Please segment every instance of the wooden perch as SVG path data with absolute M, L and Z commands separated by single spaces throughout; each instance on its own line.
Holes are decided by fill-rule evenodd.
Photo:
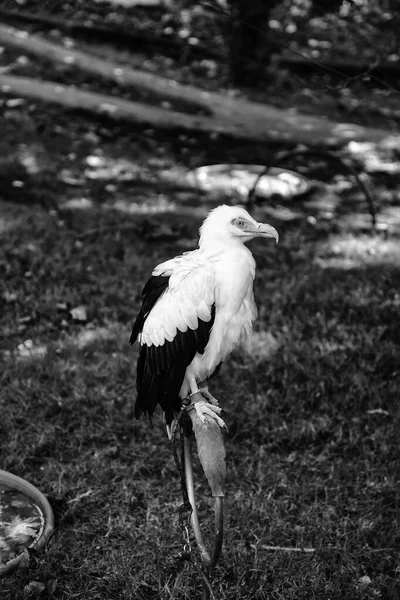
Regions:
M 195 435 L 198 454 L 201 465 L 206 476 L 210 487 L 211 493 L 213 497 L 225 497 L 225 481 L 226 475 L 225 450 L 222 432 L 218 424 L 212 419 L 207 417 L 204 424 L 195 411 L 192 410 L 188 413 L 192 421 L 194 435 Z
M 0 25 L 0 42 L 54 62 L 72 65 L 84 71 L 118 83 L 122 86 L 131 86 L 149 92 L 158 98 L 190 107 L 192 111 L 200 111 L 204 114 L 188 114 L 142 103 L 129 101 L 101 94 L 79 90 L 73 86 L 64 86 L 49 82 L 14 76 L 0 75 L 0 83 L 5 91 L 45 101 L 54 102 L 74 109 L 81 108 L 100 114 L 106 113 L 111 117 L 163 128 L 181 128 L 189 130 L 223 134 L 237 138 L 284 144 L 302 144 L 313 147 L 337 148 L 346 145 L 350 140 L 370 142 L 387 147 L 400 147 L 400 137 L 385 130 L 346 123 L 338 123 L 319 117 L 298 114 L 294 112 L 240 99 L 231 98 L 225 95 L 206 91 L 152 74 L 106 61 L 77 50 L 67 49 L 36 36 Z

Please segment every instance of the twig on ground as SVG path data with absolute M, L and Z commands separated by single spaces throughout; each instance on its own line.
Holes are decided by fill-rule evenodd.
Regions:
M 313 548 L 307 548 L 287 547 L 277 546 L 267 545 L 255 546 L 257 545 L 252 545 L 253 548 L 255 548 L 268 551 L 275 551 L 292 552 L 309 553 L 313 553 L 317 550 Z
M 79 502 L 81 499 L 98 493 L 99 492 L 91 489 L 90 489 L 87 491 L 77 495 L 75 498 L 68 500 L 67 504 L 72 504 L 76 502 Z

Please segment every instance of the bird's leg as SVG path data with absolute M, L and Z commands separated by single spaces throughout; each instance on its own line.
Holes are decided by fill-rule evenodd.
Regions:
M 207 385 L 203 386 L 205 387 L 198 388 L 201 394 L 205 399 L 209 401 L 209 403 L 215 406 L 219 406 L 219 403 L 217 399 L 210 393 Z
M 203 389 L 200 390 L 194 377 L 189 377 L 189 382 L 191 393 L 188 397 L 192 402 L 192 407 L 194 407 L 202 423 L 206 423 L 206 416 L 208 416 L 214 420 L 222 428 L 227 428 L 226 424 L 219 415 L 223 410 L 217 405 L 213 403 L 207 402 L 205 398 L 210 399 L 211 394 L 208 396 L 203 396 Z

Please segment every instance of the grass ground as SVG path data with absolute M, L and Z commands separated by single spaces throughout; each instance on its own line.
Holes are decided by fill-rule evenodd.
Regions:
M 105 182 L 85 177 L 83 182 L 59 190 L 54 173 L 32 181 L 26 191 L 10 186 L 13 202 L 3 193 L 1 204 L 1 303 L 2 363 L 0 401 L 1 467 L 30 480 L 48 495 L 56 513 L 57 528 L 45 554 L 32 557 L 29 569 L 0 580 L 1 600 L 18 600 L 33 597 L 83 600 L 201 598 L 199 575 L 188 567 L 176 574 L 171 559 L 183 546 L 177 520 L 179 480 L 160 417 L 153 424 L 133 421 L 135 350 L 128 345 L 130 325 L 138 307 L 141 286 L 155 263 L 194 245 L 198 226 L 209 205 L 209 198 L 188 194 L 191 208 L 179 214 L 184 195 L 166 187 L 163 192 L 164 212 L 154 213 L 161 199 L 142 183 L 113 183 L 119 203 L 109 205 Z M 255 292 L 260 311 L 257 332 L 270 331 L 279 345 L 273 356 L 248 357 L 239 353 L 227 361 L 211 388 L 225 408 L 229 432 L 226 438 L 228 463 L 226 535 L 222 561 L 211 578 L 215 598 L 353 600 L 399 597 L 399 376 L 399 236 L 395 231 L 387 239 L 352 228 L 359 205 L 338 206 L 333 219 L 324 220 L 318 211 L 326 209 L 326 199 L 321 190 L 297 205 L 294 219 L 287 218 L 293 207 L 263 207 L 257 216 L 275 224 L 282 235 L 279 246 L 254 241 L 252 248 L 258 264 Z M 78 118 L 71 172 L 83 173 L 82 161 L 100 143 Z M 133 158 L 125 146 L 117 150 L 103 141 L 106 162 Z M 198 470 L 200 513 L 209 521 L 210 509 L 207 490 Z M 61 166 L 70 149 L 61 144 L 51 155 Z M 316 549 L 313 553 L 267 550 L 265 546 Z M 73 204 L 74 195 L 103 199 L 99 202 Z
M 52 599 L 57 600 L 195 600 L 201 598 L 201 582 L 195 569 L 174 570 L 173 558 L 183 547 L 176 511 L 181 503 L 179 480 L 160 416 L 153 423 L 133 420 L 136 349 L 128 345 L 131 323 L 138 309 L 141 287 L 156 262 L 196 246 L 197 228 L 209 208 L 228 199 L 187 189 L 181 176 L 189 168 L 214 162 L 267 162 L 274 149 L 205 136 L 171 135 L 90 121 L 87 116 L 69 114 L 48 106 L 4 98 L 0 120 L 0 406 L 1 468 L 26 478 L 48 495 L 56 515 L 56 529 L 46 552 L 32 556 L 28 568 L 0 580 L 0 600 Z M 260 312 L 255 331 L 259 340 L 275 340 L 273 353 L 269 344 L 259 344 L 255 356 L 232 355 L 211 385 L 224 407 L 229 431 L 226 438 L 228 468 L 225 541 L 222 559 L 211 579 L 217 600 L 400 600 L 399 480 L 400 392 L 400 233 L 398 173 L 380 172 L 370 176 L 381 220 L 389 224 L 388 236 L 369 233 L 364 199 L 324 159 L 287 164 L 313 178 L 333 183 L 296 202 L 270 201 L 257 209 L 255 216 L 276 226 L 282 239 L 277 247 L 256 240 L 251 246 L 258 265 L 255 293 Z M 366 89 L 364 80 L 334 87 L 321 80 L 290 78 L 259 93 L 261 101 L 398 131 L 398 122 L 379 109 L 398 107 L 393 89 Z M 102 82 L 79 80 L 79 74 L 5 52 L 1 55 L 2 67 L 12 67 L 16 73 L 58 78 L 98 89 Z M 155 71 L 218 88 L 227 82 L 223 77 L 194 75 L 195 65 L 186 65 L 184 56 L 171 66 L 158 56 L 152 58 Z M 197 465 L 197 491 L 202 519 L 211 526 L 209 493 Z M 76 13 L 73 3 L 62 4 L 66 20 Z M 287 548 L 307 548 L 315 552 L 293 552 Z M 96 2 L 91 10 L 108 11 Z

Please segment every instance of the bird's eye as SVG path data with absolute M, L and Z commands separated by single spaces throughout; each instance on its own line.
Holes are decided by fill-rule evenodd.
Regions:
M 244 222 L 244 221 L 239 219 L 239 220 L 236 221 L 236 226 L 241 228 L 242 227 L 243 227 L 245 223 Z

